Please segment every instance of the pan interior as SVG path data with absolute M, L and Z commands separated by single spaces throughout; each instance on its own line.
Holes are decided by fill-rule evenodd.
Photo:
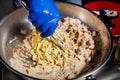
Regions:
M 96 38 L 96 44 L 95 42 L 96 47 L 96 51 L 97 55 L 96 56 L 92 61 L 85 69 L 82 73 L 81 76 L 92 71 L 96 69 L 105 62 L 106 59 L 108 58 L 111 47 L 111 37 L 109 32 L 105 25 L 101 22 L 99 18 L 87 10 L 81 7 L 80 7 L 66 3 L 56 2 L 56 4 L 60 13 L 62 17 L 74 17 L 79 19 L 84 23 L 89 26 L 89 28 L 92 30 L 94 30 L 99 33 L 98 34 Z M 21 35 L 20 33 L 20 29 L 24 29 L 28 31 L 27 34 L 28 35 L 31 29 L 31 24 L 28 20 L 27 18 L 28 14 L 26 10 L 22 8 L 21 8 L 8 15 L 5 19 L 4 18 L 0 24 L 0 55 L 3 60 L 9 65 L 10 64 L 9 59 L 13 56 L 11 50 L 16 47 L 16 45 L 21 43 L 21 42 L 24 38 L 27 35 Z M 17 36 L 18 38 L 14 43 L 9 45 L 9 41 L 16 37 Z M 21 68 L 20 72 L 23 71 Z M 23 73 L 24 75 L 24 72 Z

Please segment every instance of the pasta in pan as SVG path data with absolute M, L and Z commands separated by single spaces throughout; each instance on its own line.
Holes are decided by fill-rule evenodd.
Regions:
M 27 70 L 26 74 L 28 75 L 32 75 L 33 77 L 37 77 L 43 79 L 53 79 L 57 80 L 74 78 L 75 77 L 82 72 L 82 71 L 89 62 L 94 56 L 95 52 L 95 45 L 94 38 L 96 34 L 95 31 L 90 31 L 86 25 L 82 24 L 80 20 L 75 18 L 73 18 L 67 17 L 60 21 L 59 22 L 58 28 L 57 28 L 55 33 L 61 37 L 64 41 L 65 42 L 71 46 L 72 46 L 72 52 L 66 49 L 64 52 L 54 41 L 51 37 L 44 38 L 40 38 L 40 33 L 38 32 L 34 29 L 32 29 L 31 33 L 28 37 L 23 40 L 23 44 L 18 47 L 18 49 L 14 50 L 13 54 L 16 59 L 16 57 L 14 54 L 17 54 L 21 52 L 22 50 L 24 55 L 26 51 L 24 50 L 28 50 L 26 54 L 30 54 L 31 59 L 34 63 L 35 64 L 34 67 L 30 64 L 29 63 L 29 68 L 24 69 Z M 14 62 L 12 65 L 17 66 Z M 11 59 L 11 63 L 12 61 L 14 59 Z M 72 53 L 73 52 L 75 53 Z

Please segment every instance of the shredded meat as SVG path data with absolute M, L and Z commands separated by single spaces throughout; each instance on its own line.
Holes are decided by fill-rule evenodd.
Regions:
M 31 30 L 31 34 L 26 37 L 25 38 L 22 43 L 18 45 L 16 49 L 13 49 L 13 58 L 10 59 L 11 65 L 12 66 L 23 73 L 24 73 L 28 75 L 42 79 L 56 79 L 54 80 L 70 79 L 75 77 L 82 72 L 86 65 L 88 65 L 88 64 L 94 56 L 95 52 L 95 43 L 93 38 L 96 34 L 95 35 L 95 31 L 90 31 L 86 25 L 82 23 L 81 22 L 79 19 L 67 17 L 63 19 L 60 21 L 59 22 L 58 28 L 57 28 L 55 33 L 61 37 L 65 42 L 71 46 L 72 46 L 74 54 L 71 52 L 67 50 L 65 52 L 60 49 L 54 42 L 51 38 L 52 37 L 45 38 L 41 38 L 39 37 L 40 33 L 35 30 L 36 29 Z M 26 32 L 25 30 L 21 30 L 21 34 L 26 34 Z M 22 70 L 19 69 L 23 68 L 22 69 Z

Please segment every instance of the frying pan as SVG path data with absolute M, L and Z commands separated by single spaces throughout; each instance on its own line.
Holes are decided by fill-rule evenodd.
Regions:
M 112 50 L 113 43 L 110 30 L 106 27 L 105 22 L 102 22 L 98 15 L 95 14 L 91 11 L 87 9 L 82 7 L 82 6 L 75 5 L 73 4 L 60 2 L 56 2 L 56 4 L 61 16 L 61 18 L 64 17 L 74 17 L 80 19 L 84 24 L 88 25 L 90 30 L 93 30 L 97 32 L 98 33 L 96 37 L 95 43 L 96 47 L 96 55 L 95 57 L 88 65 L 83 71 L 83 72 L 74 78 L 75 80 L 79 79 L 78 80 L 82 79 L 81 80 L 85 79 L 86 76 L 94 74 L 97 71 L 107 62 L 110 57 Z M 28 15 L 27 10 L 23 8 L 20 8 L 14 11 L 3 19 L 0 24 L 0 57 L 3 64 L 8 68 L 17 74 L 24 77 L 24 78 L 31 79 L 40 79 L 40 78 L 33 76 L 35 75 L 30 75 L 24 74 L 23 68 L 19 70 L 18 70 L 14 67 L 10 66 L 10 59 L 13 55 L 12 53 L 12 49 L 14 49 L 18 43 L 22 41 L 24 39 L 25 35 L 21 35 L 19 31 L 21 29 L 26 29 L 28 31 L 28 35 L 32 26 L 27 17 Z M 19 38 L 18 41 L 14 41 L 14 44 L 9 45 L 9 41 L 15 37 L 16 35 Z

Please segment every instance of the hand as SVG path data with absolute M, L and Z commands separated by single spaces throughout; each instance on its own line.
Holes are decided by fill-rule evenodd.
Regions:
M 55 5 L 53 0 L 30 0 L 28 5 L 29 11 L 29 17 L 28 17 L 32 23 L 36 28 L 36 31 L 37 29 L 40 33 L 41 31 L 41 37 L 45 37 L 49 36 L 53 34 L 58 24 L 59 18 L 60 20 L 60 15 Z

